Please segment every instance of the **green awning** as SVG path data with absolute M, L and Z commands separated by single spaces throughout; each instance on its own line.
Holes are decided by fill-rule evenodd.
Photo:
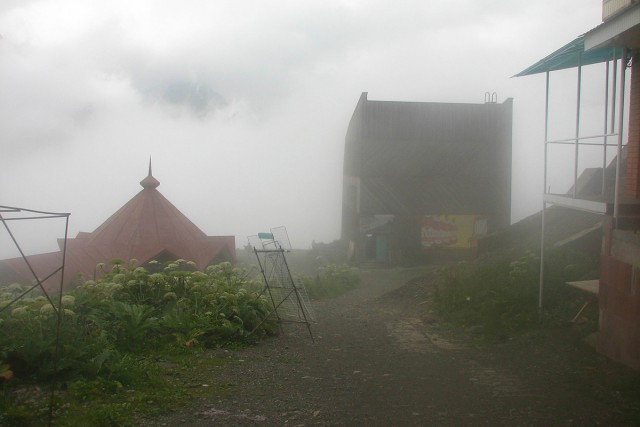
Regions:
M 517 77 L 577 67 L 580 65 L 589 65 L 609 61 L 621 56 L 622 49 L 610 47 L 604 48 L 594 49 L 587 51 L 584 50 L 584 35 L 582 35 L 571 42 L 512 77 Z

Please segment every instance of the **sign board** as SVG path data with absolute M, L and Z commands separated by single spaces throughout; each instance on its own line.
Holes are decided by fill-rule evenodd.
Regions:
M 487 223 L 486 218 L 476 215 L 428 215 L 422 217 L 421 228 L 421 242 L 423 247 L 428 248 L 446 247 L 449 248 L 472 248 L 477 246 L 477 239 L 487 234 Z

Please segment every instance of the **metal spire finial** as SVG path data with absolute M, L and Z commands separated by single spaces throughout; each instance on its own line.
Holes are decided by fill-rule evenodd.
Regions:
M 152 166 L 151 157 L 150 155 L 149 164 L 148 176 L 143 179 L 140 183 L 143 188 L 148 189 L 153 189 L 157 188 L 160 184 L 160 183 L 157 179 L 152 176 Z

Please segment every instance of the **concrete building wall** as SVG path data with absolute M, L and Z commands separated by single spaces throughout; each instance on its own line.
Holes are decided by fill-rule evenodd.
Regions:
M 623 363 L 636 369 L 640 369 L 640 267 L 629 262 L 635 248 L 636 256 L 640 250 L 640 245 L 629 241 L 626 237 L 636 238 L 634 231 L 623 231 L 614 229 L 614 222 L 612 217 L 608 217 L 604 224 L 603 251 L 601 258 L 601 271 L 599 295 L 600 315 L 600 330 L 598 336 L 597 347 L 600 352 L 617 361 Z M 614 255 L 622 250 L 630 256 L 621 257 Z M 632 246 L 632 250 L 627 252 L 629 242 Z
M 421 224 L 423 217 L 441 215 L 482 217 L 490 232 L 509 226 L 511 217 L 511 180 L 512 100 L 508 99 L 503 103 L 465 104 L 417 102 L 369 101 L 363 92 L 356 106 L 345 139 L 342 239 L 353 243 L 356 257 L 391 262 L 421 254 L 424 249 L 421 243 Z
M 627 167 L 627 182 L 626 195 L 631 198 L 640 198 L 640 102 L 640 55 L 636 54 L 633 57 L 631 73 L 631 97 L 630 101 L 628 142 Z
M 607 216 L 604 224 L 601 261 L 601 271 L 599 295 L 600 317 L 600 326 L 597 343 L 598 351 L 613 359 L 636 369 L 640 369 L 640 238 L 638 234 L 638 217 L 627 213 L 618 220 L 611 216 Z M 636 52 L 632 59 L 630 100 L 628 153 L 626 161 L 626 187 L 623 192 L 630 199 L 627 204 L 640 198 L 640 58 Z

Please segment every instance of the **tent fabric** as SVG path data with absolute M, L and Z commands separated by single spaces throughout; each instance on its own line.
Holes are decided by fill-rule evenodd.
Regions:
M 589 65 L 608 61 L 620 58 L 622 50 L 610 47 L 604 48 L 592 49 L 585 52 L 585 37 L 584 34 L 564 46 L 515 75 L 512 77 L 518 77 L 547 72 L 578 67 L 580 65 Z

